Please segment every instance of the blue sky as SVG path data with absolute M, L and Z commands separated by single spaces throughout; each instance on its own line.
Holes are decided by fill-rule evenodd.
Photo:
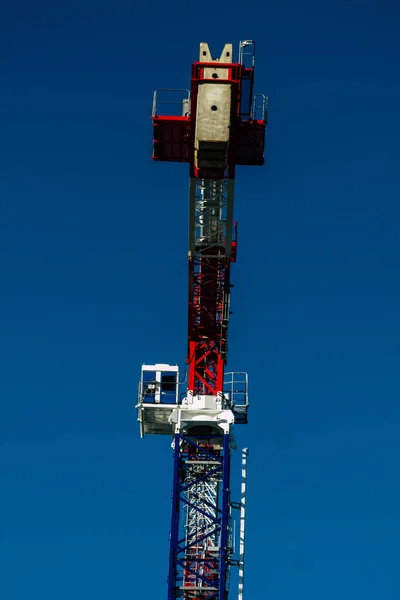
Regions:
M 238 263 L 234 266 L 229 368 L 251 374 L 251 423 L 237 432 L 239 446 L 250 445 L 247 559 L 247 599 L 397 600 L 400 596 L 398 566 L 400 557 L 399 406 L 400 313 L 399 43 L 400 10 L 394 1 L 351 0 L 328 2 L 281 0 L 213 5 L 153 1 L 135 9 L 133 1 L 27 2 L 22 0 L 2 8 L 0 27 L 1 123 L 0 156 L 0 594 L 6 600 L 101 599 L 165 598 L 172 463 L 169 441 L 164 437 L 140 440 L 134 408 L 136 384 L 142 362 L 184 363 L 186 347 L 187 166 L 151 163 L 151 102 L 154 87 L 186 87 L 200 41 L 208 41 L 217 55 L 224 43 L 255 38 L 257 45 L 256 89 L 270 96 L 266 167 L 238 169 L 235 216 L 239 223 Z

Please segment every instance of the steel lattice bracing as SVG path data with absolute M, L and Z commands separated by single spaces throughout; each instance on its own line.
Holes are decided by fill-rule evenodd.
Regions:
M 228 562 L 230 553 L 229 510 L 229 467 L 230 460 L 229 435 L 199 436 L 177 434 L 175 438 L 174 459 L 174 480 L 173 485 L 168 600 L 175 600 L 179 598 L 186 600 L 226 600 L 228 591 Z
M 230 295 L 230 264 L 233 258 L 232 222 L 233 216 L 233 199 L 234 181 L 229 179 L 221 180 L 200 180 L 192 179 L 190 185 L 189 230 L 189 339 L 188 359 L 189 367 L 188 389 L 193 395 L 204 394 L 216 395 L 222 391 L 223 383 L 223 369 L 226 361 Z
M 230 502 L 230 447 L 235 447 L 231 426 L 247 423 L 248 396 L 247 373 L 224 373 L 228 350 L 228 324 L 230 312 L 230 267 L 237 257 L 236 225 L 233 221 L 235 171 L 238 165 L 263 165 L 267 104 L 264 96 L 253 97 L 255 45 L 251 40 L 240 42 L 238 61 L 234 60 L 232 43 L 225 44 L 219 58 L 213 58 L 207 42 L 200 43 L 199 59 L 192 66 L 190 90 L 171 90 L 170 113 L 164 113 L 166 89 L 155 91 L 153 106 L 153 157 L 155 161 L 184 162 L 189 165 L 189 272 L 187 390 L 180 394 L 181 373 L 178 366 L 160 363 L 143 366 L 137 408 L 142 435 L 152 433 L 173 435 L 174 466 L 168 585 L 168 600 L 228 600 L 229 568 L 233 565 L 239 567 L 239 598 L 243 598 L 245 479 L 243 484 L 241 504 Z M 230 515 L 233 508 L 240 509 L 240 556 L 235 558 L 231 535 Z

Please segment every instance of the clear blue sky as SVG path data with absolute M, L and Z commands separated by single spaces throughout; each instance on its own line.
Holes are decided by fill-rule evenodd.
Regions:
M 252 405 L 249 425 L 238 432 L 238 445 L 250 445 L 247 575 L 247 600 L 398 600 L 400 547 L 400 402 L 400 246 L 399 111 L 400 7 L 394 0 L 283 1 L 197 4 L 154 0 L 134 9 L 133 1 L 24 1 L 5 4 L 0 21 L 0 372 L 0 595 L 4 600 L 165 599 L 172 462 L 168 438 L 139 439 L 134 404 L 141 362 L 184 362 L 186 346 L 187 167 L 152 163 L 150 112 L 154 87 L 186 87 L 200 41 L 208 41 L 217 54 L 224 43 L 252 37 L 258 45 L 256 89 L 270 95 L 267 164 L 263 169 L 242 168 L 237 172 L 236 215 L 239 225 L 238 263 L 234 266 L 229 368 L 250 372 Z

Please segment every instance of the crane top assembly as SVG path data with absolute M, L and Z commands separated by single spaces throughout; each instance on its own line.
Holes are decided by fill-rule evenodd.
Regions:
M 235 566 L 239 569 L 239 600 L 243 598 L 245 500 L 247 449 L 242 452 L 242 486 L 240 503 L 230 499 L 230 454 L 234 447 L 233 426 L 247 423 L 248 403 L 248 378 L 245 372 L 226 373 L 230 303 L 230 265 L 236 261 L 237 231 L 233 216 L 235 170 L 237 165 L 263 165 L 268 100 L 261 94 L 254 95 L 255 45 L 253 41 L 240 42 L 238 61 L 233 60 L 232 44 L 225 44 L 220 59 L 213 59 L 207 43 L 201 43 L 199 60 L 193 63 L 190 90 L 156 90 L 153 102 L 153 157 L 155 161 L 184 162 L 189 163 L 189 245 L 188 252 L 189 274 L 187 374 L 182 374 L 177 366 L 166 364 L 143 365 L 139 386 L 137 407 L 141 436 L 152 434 L 171 434 L 174 457 L 168 586 L 168 600 L 228 600 L 230 567 Z M 180 108 L 178 115 L 164 115 L 163 106 L 176 106 Z M 235 509 L 239 510 L 239 536 L 235 535 L 236 528 Z M 234 546 L 238 536 L 239 548 Z

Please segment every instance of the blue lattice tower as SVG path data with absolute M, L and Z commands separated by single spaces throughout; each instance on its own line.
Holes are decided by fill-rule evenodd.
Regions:
M 230 445 L 229 434 L 210 436 L 192 434 L 188 435 L 175 434 L 174 443 L 174 477 L 173 481 L 170 556 L 168 583 L 168 600 L 174 600 L 179 597 L 217 599 L 222 600 L 227 597 L 227 576 L 229 560 L 233 552 L 229 529 L 230 513 L 230 491 L 229 486 L 230 468 Z

